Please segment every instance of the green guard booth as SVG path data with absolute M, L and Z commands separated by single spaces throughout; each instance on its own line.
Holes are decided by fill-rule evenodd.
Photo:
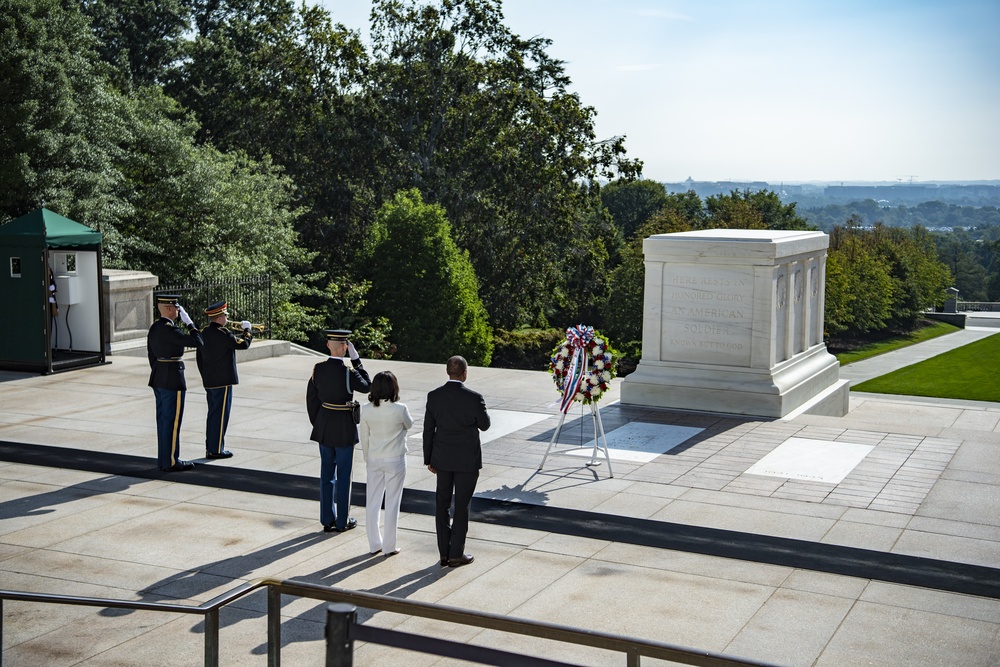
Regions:
M 36 372 L 43 374 L 106 363 L 104 346 L 106 321 L 101 287 L 102 273 L 102 234 L 92 229 L 41 207 L 0 226 L 0 292 L 3 296 L 0 332 L 0 368 Z

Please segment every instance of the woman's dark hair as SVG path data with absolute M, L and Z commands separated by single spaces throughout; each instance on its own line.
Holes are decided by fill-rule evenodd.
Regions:
M 382 400 L 394 402 L 398 401 L 399 397 L 399 389 L 398 382 L 394 374 L 390 371 L 383 371 L 376 374 L 372 380 L 370 392 L 368 396 L 369 402 L 378 407 Z

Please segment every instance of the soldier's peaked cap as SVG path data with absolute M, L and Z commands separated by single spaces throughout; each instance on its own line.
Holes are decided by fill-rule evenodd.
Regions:
M 207 316 L 211 318 L 217 317 L 224 314 L 228 314 L 228 302 L 224 300 L 210 304 L 204 311 Z
M 324 331 L 327 339 L 335 341 L 346 342 L 352 333 L 350 330 L 336 329 L 328 329 Z
M 170 294 L 160 293 L 155 296 L 155 300 L 157 305 L 178 305 L 179 301 L 179 295 L 175 294 Z

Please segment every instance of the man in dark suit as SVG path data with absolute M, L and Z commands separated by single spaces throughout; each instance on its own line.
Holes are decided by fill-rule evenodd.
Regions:
M 352 332 L 348 330 L 326 330 L 327 346 L 331 356 L 327 360 L 316 365 L 307 386 L 307 408 L 312 427 L 311 439 L 319 443 L 321 463 L 320 480 L 321 502 L 320 517 L 324 532 L 343 532 L 357 527 L 356 520 L 348 517 L 351 494 L 351 477 L 355 444 L 359 441 L 358 428 L 353 418 L 351 404 L 354 392 L 369 393 L 370 379 L 353 344 L 348 339 Z M 344 354 L 349 354 L 353 368 L 347 367 L 343 361 Z
M 158 443 L 158 467 L 166 472 L 191 470 L 195 463 L 179 459 L 179 439 L 186 392 L 185 367 L 182 357 L 186 347 L 200 348 L 203 344 L 202 336 L 183 307 L 179 305 L 178 294 L 159 294 L 154 298 L 161 317 L 150 327 L 147 337 L 147 354 L 151 368 L 150 378 L 148 384 L 154 390 Z M 176 326 L 174 321 L 179 316 L 187 331 Z
M 470 506 L 482 464 L 482 455 L 479 431 L 486 431 L 491 425 L 483 395 L 465 387 L 468 365 L 462 356 L 452 356 L 447 363 L 448 383 L 428 393 L 424 418 L 423 439 L 424 465 L 437 476 L 436 493 L 436 528 L 441 566 L 457 567 L 471 563 L 475 557 L 464 553 L 468 527 Z M 454 498 L 454 517 L 449 519 L 449 512 Z
M 233 454 L 225 448 L 225 437 L 232 406 L 232 386 L 239 383 L 235 351 L 248 349 L 252 341 L 250 321 L 242 321 L 242 332 L 238 339 L 227 326 L 228 320 L 228 301 L 221 301 L 212 304 L 204 310 L 211 323 L 201 332 L 204 340 L 204 346 L 197 349 L 197 363 L 206 392 L 208 408 L 206 427 L 206 458 L 211 459 L 229 458 Z

